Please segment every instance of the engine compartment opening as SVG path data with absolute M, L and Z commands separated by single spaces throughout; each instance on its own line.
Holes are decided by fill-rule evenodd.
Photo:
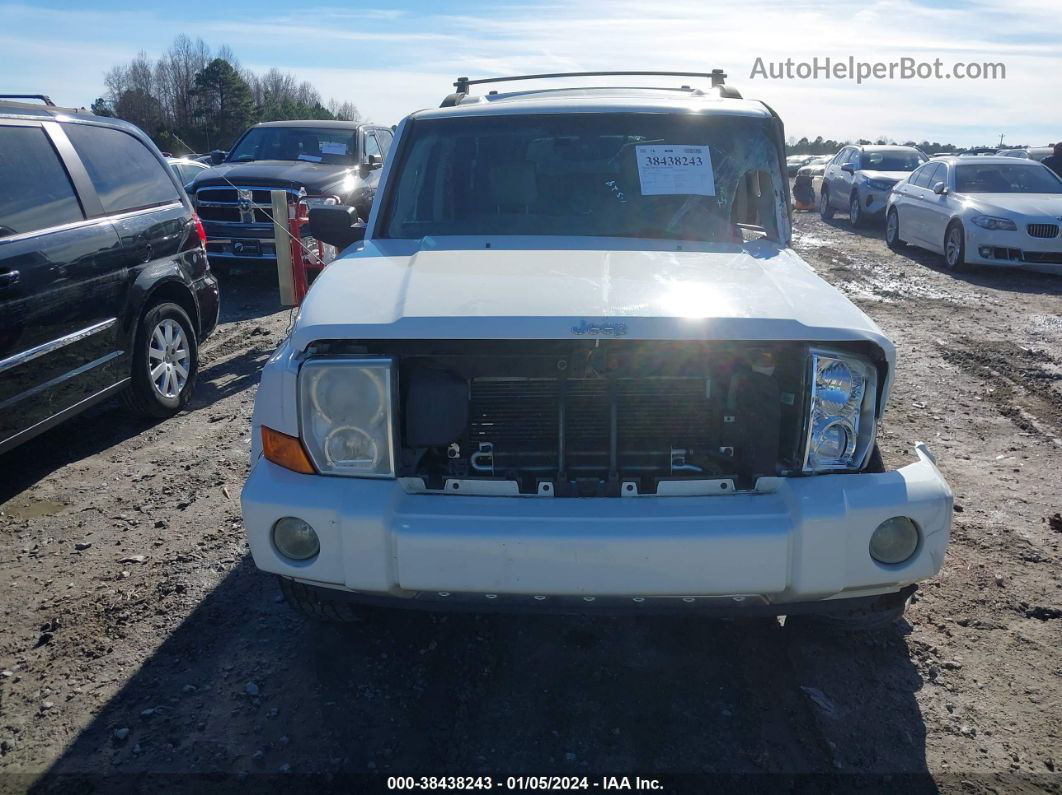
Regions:
M 809 363 L 808 342 L 668 341 L 585 338 L 569 340 L 393 340 L 374 342 L 323 342 L 315 344 L 310 354 L 352 353 L 392 357 L 399 367 L 395 428 L 397 477 L 417 481 L 417 492 L 495 494 L 567 497 L 600 497 L 752 491 L 758 478 L 800 474 L 806 427 Z

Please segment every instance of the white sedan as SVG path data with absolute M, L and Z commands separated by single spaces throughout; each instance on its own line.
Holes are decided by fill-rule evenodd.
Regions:
M 1062 180 L 1047 167 L 1036 161 L 997 156 L 972 158 L 949 157 L 928 162 L 895 187 L 888 200 L 886 220 L 886 242 L 892 249 L 911 244 L 943 255 L 947 268 L 957 271 L 971 265 L 1007 266 L 1062 274 Z

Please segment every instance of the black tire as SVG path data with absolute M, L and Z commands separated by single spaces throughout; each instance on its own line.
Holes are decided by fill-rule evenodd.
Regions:
M 900 236 L 900 230 L 898 214 L 896 208 L 890 208 L 887 215 L 886 220 L 885 238 L 887 246 L 891 249 L 898 250 L 905 248 L 907 244 Z
M 849 210 L 849 218 L 850 222 L 853 227 L 861 227 L 865 225 L 865 220 L 858 194 L 854 192 L 850 195 Z
M 881 473 L 885 472 L 885 467 L 882 455 L 879 446 L 875 443 L 867 464 L 863 471 L 870 473 Z
M 947 269 L 954 272 L 962 272 L 967 270 L 968 266 L 965 260 L 965 239 L 964 228 L 961 222 L 957 220 L 950 223 L 945 233 L 944 250 L 944 264 Z M 957 245 L 957 250 L 949 253 L 949 245 L 954 234 Z
M 131 379 L 123 394 L 123 400 L 131 411 L 147 417 L 166 418 L 178 413 L 191 399 L 198 373 L 198 341 L 191 321 L 184 309 L 175 303 L 161 302 L 148 306 L 138 323 L 132 348 Z M 178 390 L 174 384 L 172 395 L 164 395 L 152 380 L 151 371 L 157 351 L 149 353 L 155 332 L 164 322 L 171 330 L 175 323 L 182 331 L 186 346 L 172 351 L 175 357 L 183 350 L 187 350 L 187 357 L 174 362 L 183 366 L 187 373 L 183 384 Z M 166 355 L 171 355 L 167 348 Z
M 835 211 L 830 202 L 827 188 L 825 186 L 820 190 L 819 203 L 819 212 L 822 219 L 828 221 L 833 219 Z
M 788 631 L 824 631 L 833 634 L 854 634 L 880 632 L 894 626 L 902 617 L 906 608 L 906 603 L 889 609 L 870 612 L 857 612 L 818 613 L 786 616 L 785 627 Z
M 350 623 L 363 621 L 365 617 L 365 609 L 355 604 L 338 599 L 331 599 L 321 593 L 324 589 L 303 584 L 289 578 L 278 575 L 281 592 L 287 604 L 292 608 L 306 617 L 316 621 Z

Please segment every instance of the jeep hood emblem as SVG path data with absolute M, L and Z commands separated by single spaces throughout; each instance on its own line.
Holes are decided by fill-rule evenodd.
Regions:
M 571 327 L 572 333 L 578 335 L 610 336 L 617 337 L 626 335 L 627 331 L 627 326 L 623 323 L 604 321 L 589 321 L 583 320 L 580 325 Z

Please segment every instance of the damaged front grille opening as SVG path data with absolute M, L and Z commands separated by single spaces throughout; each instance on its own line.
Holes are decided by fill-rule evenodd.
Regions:
M 799 473 L 807 407 L 808 348 L 804 343 L 600 340 L 323 342 L 313 346 L 312 354 L 348 353 L 391 356 L 398 363 L 397 476 L 416 480 L 428 492 L 512 494 L 565 497 L 605 497 L 665 494 L 724 493 L 754 489 L 757 478 Z

